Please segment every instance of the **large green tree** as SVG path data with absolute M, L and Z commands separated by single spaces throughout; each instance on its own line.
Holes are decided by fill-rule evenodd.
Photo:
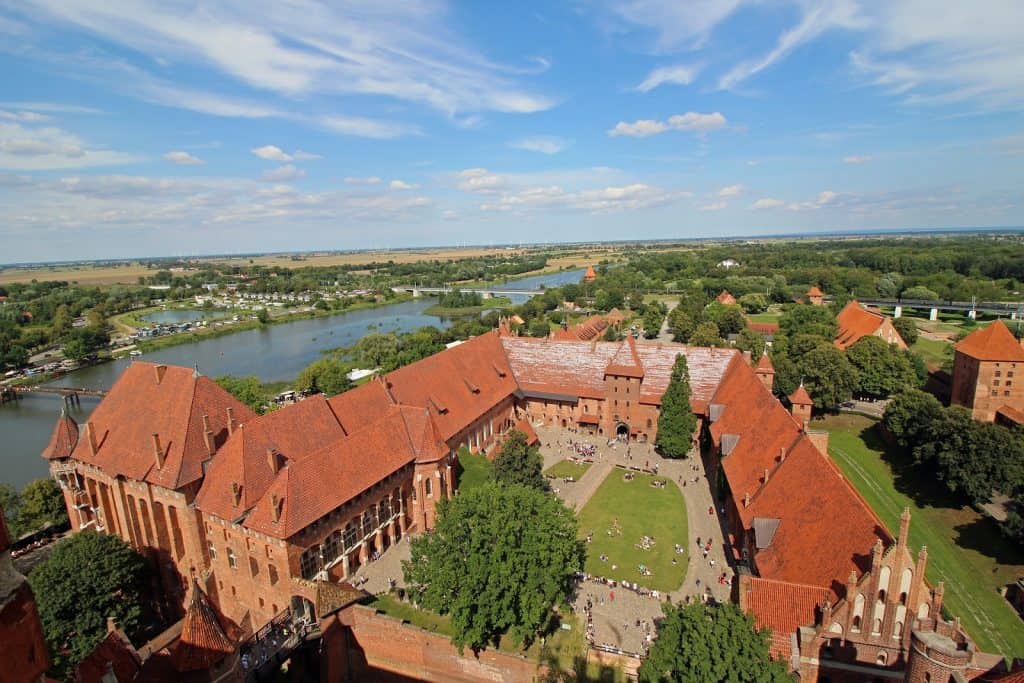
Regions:
M 720 334 L 718 326 L 713 322 L 708 321 L 698 324 L 691 334 L 689 340 L 689 344 L 696 346 L 704 346 L 711 347 L 722 346 L 724 342 Z
M 797 362 L 806 388 L 812 398 L 816 409 L 830 409 L 851 398 L 857 383 L 857 372 L 841 350 L 831 345 L 824 343 L 806 354 Z
M 912 346 L 917 340 L 919 336 L 919 332 L 916 324 L 913 319 L 905 317 L 901 317 L 893 319 L 893 325 L 899 335 L 908 346 Z
M 685 354 L 678 354 L 674 363 L 669 383 L 662 397 L 656 444 L 659 450 L 665 457 L 676 458 L 685 457 L 693 445 L 693 436 L 698 423 L 690 404 L 691 392 L 687 360 Z
M 332 396 L 343 392 L 352 387 L 352 382 L 348 379 L 347 374 L 352 367 L 348 364 L 332 358 L 321 358 L 303 369 L 297 377 L 295 386 L 298 390 L 306 392 L 320 392 L 326 395 Z
M 735 334 L 746 327 L 746 320 L 743 314 L 742 308 L 738 305 L 726 305 L 715 301 L 708 305 L 705 311 L 705 317 L 716 324 L 721 334 L 724 335 Z
M 900 446 L 907 449 L 912 448 L 921 441 L 931 428 L 931 424 L 942 416 L 943 408 L 940 402 L 931 394 L 915 389 L 908 388 L 894 397 L 886 407 L 882 423 L 885 428 L 895 439 Z
M 907 356 L 901 349 L 876 336 L 864 336 L 846 350 L 847 358 L 857 371 L 857 381 L 856 390 L 858 394 L 881 398 L 887 397 L 905 388 L 915 386 L 918 379 L 914 367 Z
M 86 656 L 105 635 L 108 617 L 113 617 L 129 637 L 136 637 L 151 621 L 148 601 L 149 567 L 143 558 L 118 537 L 86 530 L 60 542 L 46 561 L 34 568 L 28 578 L 36 600 L 54 667 L 53 671 L 62 676 Z
M 519 484 L 543 491 L 547 491 L 549 487 L 542 473 L 543 459 L 537 447 L 528 445 L 526 435 L 521 431 L 512 429 L 502 444 L 498 453 L 494 458 L 493 465 L 493 476 L 496 481 L 506 484 Z
M 412 539 L 411 559 L 402 564 L 411 599 L 427 609 L 451 616 L 454 644 L 476 650 L 495 644 L 505 632 L 518 642 L 528 643 L 544 631 L 550 620 L 553 605 L 567 601 L 574 587 L 573 574 L 583 567 L 585 548 L 577 536 L 578 526 L 573 512 L 553 496 L 528 487 L 489 482 L 449 500 L 440 501 L 435 529 Z
M 236 376 L 226 375 L 215 378 L 216 383 L 255 412 L 260 414 L 264 412 L 266 403 L 271 399 L 270 392 L 261 385 L 260 378 L 254 375 L 244 376 Z
M 797 334 L 807 334 L 816 335 L 829 340 L 834 339 L 837 328 L 835 316 L 827 306 L 800 305 L 792 304 L 784 307 L 784 312 L 779 321 L 780 330 L 784 335 L 791 337 Z
M 41 478 L 29 482 L 22 490 L 20 496 L 20 507 L 18 517 L 18 525 L 23 533 L 35 531 L 49 524 L 60 526 L 69 523 L 63 496 L 59 486 L 51 478 Z
M 678 306 L 668 313 L 668 326 L 675 342 L 686 343 L 694 330 L 695 324 L 693 319 L 682 306 Z
M 639 681 L 657 683 L 667 681 L 683 683 L 789 683 L 793 680 L 783 662 L 772 660 L 769 653 L 770 630 L 757 630 L 752 617 L 743 613 L 738 607 L 730 603 L 711 606 L 699 602 L 683 606 L 663 605 L 664 617 L 658 626 L 658 636 L 639 670 Z

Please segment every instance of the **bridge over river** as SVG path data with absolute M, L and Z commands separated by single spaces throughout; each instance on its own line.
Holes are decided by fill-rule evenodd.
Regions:
M 479 294 L 486 298 L 492 298 L 496 296 L 532 296 L 544 293 L 545 289 L 500 289 L 457 287 L 430 287 L 408 286 L 396 286 L 391 289 L 396 292 L 412 293 L 414 297 L 430 295 L 446 294 L 455 291 Z
M 988 302 L 966 301 L 933 301 L 912 299 L 856 298 L 860 303 L 872 306 L 893 308 L 895 318 L 901 317 L 904 308 L 930 311 L 930 319 L 936 320 L 938 311 L 964 312 L 972 319 L 976 317 L 977 312 L 990 313 L 998 315 L 1006 315 L 1015 320 L 1021 317 L 1024 312 L 1024 302 Z

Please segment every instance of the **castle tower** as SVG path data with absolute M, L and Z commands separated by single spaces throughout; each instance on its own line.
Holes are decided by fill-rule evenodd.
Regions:
M 824 295 L 818 286 L 811 286 L 806 294 L 808 301 L 811 305 L 819 306 L 823 305 L 823 299 Z
M 805 428 L 811 418 L 811 414 L 813 405 L 813 401 L 801 382 L 798 388 L 788 397 L 791 404 L 791 413 Z
M 762 355 L 755 367 L 755 373 L 766 389 L 771 392 L 773 389 L 775 374 L 774 367 L 766 351 Z

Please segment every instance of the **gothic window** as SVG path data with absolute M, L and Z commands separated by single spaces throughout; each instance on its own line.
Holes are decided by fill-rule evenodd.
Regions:
M 355 547 L 357 542 L 358 528 L 354 522 L 350 521 L 345 527 L 344 536 L 344 546 L 346 551 L 348 551 Z
M 233 550 L 229 547 L 227 550 L 227 559 L 229 567 L 233 568 L 233 569 L 237 567 L 237 559 Z
M 314 578 L 321 568 L 320 545 L 314 545 L 305 551 L 300 558 L 300 571 L 303 578 L 310 580 Z
M 278 574 L 276 568 L 273 564 L 268 564 L 268 573 L 270 585 L 275 585 L 278 581 Z
M 328 536 L 325 540 L 323 546 L 323 554 L 325 562 L 330 562 L 339 557 L 342 551 L 342 531 L 338 530 Z
M 428 478 L 424 482 L 424 486 L 425 494 L 428 498 L 432 496 L 432 481 Z
M 882 651 L 883 652 L 879 652 L 876 658 L 876 664 L 881 665 L 885 665 L 887 661 L 887 656 L 886 652 Z
M 876 635 L 881 633 L 881 619 L 875 619 L 873 625 L 872 630 L 872 634 Z
M 217 554 L 216 549 L 212 541 L 208 541 L 208 547 L 209 555 L 211 560 L 217 560 Z
M 386 520 L 390 518 L 392 514 L 391 509 L 390 499 L 386 496 L 379 504 L 378 508 L 379 512 L 379 518 L 382 520 Z
M 250 557 L 250 568 L 251 576 L 254 577 L 258 576 L 259 572 L 259 567 L 257 562 L 254 557 Z

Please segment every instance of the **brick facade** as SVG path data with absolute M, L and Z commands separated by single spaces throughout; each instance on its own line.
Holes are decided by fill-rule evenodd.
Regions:
M 38 610 L 31 590 L 25 578 L 14 567 L 10 551 L 10 541 L 2 509 L 0 509 L 0 664 L 0 683 L 23 683 L 42 680 L 42 676 L 49 667 L 48 654 Z
M 969 409 L 974 419 L 990 422 L 994 421 L 1000 409 L 1009 408 L 1012 414 L 1024 410 L 1024 350 L 1003 322 L 998 320 L 970 334 L 955 346 L 951 403 Z

